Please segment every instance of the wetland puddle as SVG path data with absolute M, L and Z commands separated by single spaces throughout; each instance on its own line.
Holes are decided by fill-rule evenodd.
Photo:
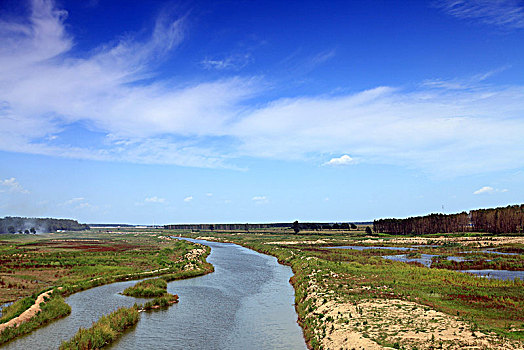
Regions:
M 518 278 L 524 281 L 524 271 L 497 270 L 491 270 L 488 269 L 484 270 L 460 270 L 460 272 L 468 273 L 477 275 L 481 277 L 497 279 L 504 280 L 512 280 Z

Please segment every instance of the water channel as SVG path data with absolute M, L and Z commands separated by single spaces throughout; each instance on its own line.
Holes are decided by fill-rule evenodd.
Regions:
M 179 295 L 180 302 L 165 310 L 144 312 L 138 324 L 118 341 L 108 348 L 117 349 L 307 349 L 301 331 L 297 323 L 297 315 L 294 309 L 294 290 L 288 282 L 293 273 L 289 267 L 278 264 L 277 259 L 233 244 L 197 241 L 213 248 L 207 262 L 214 264 L 215 272 L 204 276 L 168 283 L 168 292 Z M 142 300 L 118 294 L 137 281 L 126 281 L 98 287 L 74 294 L 65 299 L 72 308 L 71 315 L 5 345 L 5 349 L 57 349 L 61 342 L 72 337 L 79 327 L 87 328 L 100 317 L 121 306 L 129 306 Z

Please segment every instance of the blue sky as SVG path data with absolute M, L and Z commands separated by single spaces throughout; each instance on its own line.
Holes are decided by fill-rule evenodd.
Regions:
M 524 7 L 520 1 L 501 0 L 381 1 L 135 1 L 96 1 L 4 0 L 0 4 L 0 215 L 68 217 L 84 222 L 159 223 L 305 221 L 361 221 L 384 217 L 399 217 L 523 203 L 524 194 Z

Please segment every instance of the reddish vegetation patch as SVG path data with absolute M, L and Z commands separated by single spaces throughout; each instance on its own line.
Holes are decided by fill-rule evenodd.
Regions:
M 496 250 L 496 251 L 508 253 L 511 253 L 524 254 L 524 248 L 508 247 L 503 247 Z
M 475 305 L 482 305 L 487 308 L 498 309 L 504 309 L 509 310 L 514 309 L 518 302 L 518 300 L 514 300 L 510 298 L 504 298 L 502 299 L 485 296 L 475 295 L 456 294 L 454 295 L 449 295 L 450 298 L 455 299 L 459 299 L 463 301 L 468 304 Z
M 54 241 L 52 242 L 40 242 L 32 244 L 36 246 L 49 247 L 63 249 L 71 249 L 87 251 L 94 252 L 121 251 L 130 250 L 140 248 L 145 248 L 142 246 L 134 245 L 123 243 L 98 242 L 94 241 L 77 241 L 79 242 L 71 241 Z
M 462 261 L 462 262 L 443 260 L 442 259 L 433 263 L 432 266 L 434 268 L 449 269 L 454 270 L 466 270 L 470 269 L 481 270 L 485 269 L 504 270 L 520 271 L 524 269 L 524 262 L 518 259 L 494 260 L 490 261 L 485 259 L 472 261 Z

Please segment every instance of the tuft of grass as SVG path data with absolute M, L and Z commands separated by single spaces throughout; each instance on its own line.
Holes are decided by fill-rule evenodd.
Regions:
M 154 297 L 160 297 L 164 295 L 167 291 L 167 283 L 164 279 L 158 278 L 153 279 L 149 279 L 139 282 L 133 286 L 125 289 L 122 294 L 127 296 L 138 297 L 147 297 L 145 298 Z
M 133 307 L 127 308 L 120 308 L 106 316 L 103 316 L 89 328 L 87 329 L 80 328 L 78 332 L 68 341 L 64 341 L 60 346 L 60 350 L 82 350 L 97 349 L 101 348 L 117 339 L 122 334 L 125 329 L 129 328 L 137 323 L 139 319 L 138 305 L 134 305 Z
M 157 308 L 162 308 L 167 307 L 173 304 L 178 302 L 178 295 L 174 295 L 169 293 L 166 293 L 160 297 L 158 297 L 151 301 L 146 302 L 143 306 L 144 311 L 145 310 L 149 310 Z

